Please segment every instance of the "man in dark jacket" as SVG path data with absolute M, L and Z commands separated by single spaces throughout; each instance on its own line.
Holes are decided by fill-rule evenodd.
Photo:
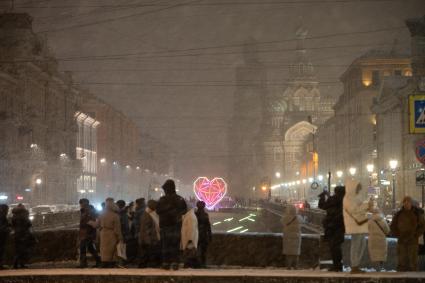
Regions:
M 7 218 L 7 213 L 8 215 L 9 208 L 6 204 L 2 204 L 1 206 L 0 204 L 0 270 L 4 269 L 3 264 L 3 259 L 5 251 L 6 243 L 10 233 L 10 224 Z
M 140 199 L 136 199 L 135 204 L 136 202 L 134 216 L 132 223 L 132 232 L 133 230 L 134 235 L 138 236 L 140 231 L 140 224 L 141 218 L 144 213 L 146 209 L 145 199 L 143 198 L 138 198 Z
M 332 271 L 340 272 L 343 271 L 342 256 L 342 249 L 341 247 L 344 240 L 345 229 L 343 215 L 343 201 L 345 193 L 345 186 L 336 186 L 335 189 L 335 194 L 332 196 L 329 195 L 329 192 L 325 191 L 319 195 L 319 203 L 318 205 L 320 209 L 326 210 L 326 216 L 323 221 L 323 225 L 325 230 L 325 238 L 328 242 L 330 250 L 333 263 Z
M 80 251 L 80 261 L 79 268 L 87 268 L 87 250 L 90 252 L 96 261 L 96 267 L 100 266 L 101 262 L 100 258 L 97 251 L 95 244 L 97 223 L 96 218 L 96 214 L 94 208 L 90 204 L 88 199 L 79 199 L 80 209 L 80 222 L 79 229 Z
M 406 196 L 403 200 L 403 206 L 395 215 L 391 224 L 391 230 L 393 235 L 397 237 L 397 246 L 398 264 L 397 271 L 417 271 L 418 265 L 418 238 L 423 235 L 425 230 L 425 223 L 423 210 L 412 205 L 412 197 Z
M 162 261 L 163 268 L 168 269 L 171 267 L 175 270 L 178 270 L 179 260 L 179 254 L 181 234 L 182 216 L 187 210 L 187 206 L 183 198 L 176 194 L 176 190 L 174 181 L 170 179 L 166 181 L 162 187 L 166 195 L 161 197 L 158 203 L 156 212 L 159 216 L 160 233 L 162 244 Z
M 195 213 L 198 223 L 198 236 L 199 234 L 198 243 L 198 251 L 200 262 L 201 267 L 206 267 L 206 256 L 208 245 L 211 242 L 212 238 L 211 226 L 208 213 L 205 210 L 205 202 L 201 201 L 196 202 L 197 209 Z
M 31 250 L 36 244 L 36 240 L 34 236 L 31 231 L 32 224 L 29 218 L 29 213 L 25 206 L 20 204 L 12 210 L 12 225 L 14 232 L 15 255 L 14 264 L 14 269 L 22 268 L 26 268 L 26 264 L 29 259 L 30 254 Z

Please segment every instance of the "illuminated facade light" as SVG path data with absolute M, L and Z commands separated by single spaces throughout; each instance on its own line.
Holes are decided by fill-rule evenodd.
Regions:
M 113 161 L 113 165 L 117 165 L 118 163 L 115 161 Z
M 355 167 L 350 167 L 349 170 L 350 175 L 353 176 L 356 174 L 357 170 Z
M 297 186 L 298 185 L 302 183 L 298 180 L 299 181 L 296 181 Z
M 106 164 L 106 159 L 105 158 L 101 158 L 100 161 L 100 163 L 104 164 L 105 162 Z
M 374 170 L 374 164 L 367 164 L 366 168 L 369 173 L 372 173 Z
M 137 165 L 136 170 L 140 170 L 140 167 L 138 166 Z
M 339 171 L 336 172 L 337 177 L 340 178 L 343 176 L 343 172 L 339 170 Z
M 324 178 L 323 175 L 318 175 L 318 179 L 319 181 L 323 181 Z
M 311 183 L 315 180 L 311 177 L 307 179 L 309 180 L 308 181 Z
M 38 145 L 34 143 L 33 142 L 30 146 L 30 148 L 34 149 L 38 147 Z
M 306 178 L 305 180 L 304 178 L 302 181 L 303 184 L 306 184 L 307 182 Z
M 398 166 L 398 161 L 394 159 L 389 161 L 389 165 L 391 170 L 395 170 Z
M 65 153 L 61 153 L 60 156 L 62 158 L 66 158 L 67 156 L 67 154 Z
M 281 173 L 280 172 L 276 172 L 275 174 L 276 178 L 280 178 L 281 177 Z
M 42 184 L 42 179 L 41 178 L 37 178 L 35 182 L 37 185 L 38 185 Z
M 126 168 L 129 169 L 132 167 L 130 165 L 126 165 Z

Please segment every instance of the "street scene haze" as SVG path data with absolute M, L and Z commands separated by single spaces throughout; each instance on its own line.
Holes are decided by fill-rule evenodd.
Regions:
M 325 282 L 330 276 L 334 281 L 357 280 L 387 283 L 399 280 L 425 281 L 425 164 L 425 0 L 0 0 L 0 278 L 2 282 L 115 282 L 124 280 L 146 282 L 240 282 L 270 282 L 294 280 L 300 283 Z

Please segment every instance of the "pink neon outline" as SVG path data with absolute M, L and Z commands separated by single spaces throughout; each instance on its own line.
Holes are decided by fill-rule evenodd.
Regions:
M 194 193 L 198 200 L 203 201 L 206 203 L 206 207 L 208 210 L 212 210 L 224 197 L 227 193 L 227 184 L 222 177 L 214 177 L 210 182 L 209 178 L 205 177 L 199 177 L 194 181 L 193 185 Z M 203 199 L 198 195 L 197 188 L 197 184 L 199 180 L 203 180 L 203 183 L 202 181 L 201 185 L 205 183 L 205 181 L 209 182 L 210 184 L 214 182 L 221 181 L 224 186 L 224 191 L 220 197 L 212 204 L 210 205 Z

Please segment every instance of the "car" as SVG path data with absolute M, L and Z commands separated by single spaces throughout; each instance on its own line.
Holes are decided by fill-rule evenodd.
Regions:
M 30 209 L 30 214 L 47 214 L 52 213 L 54 212 L 54 208 L 50 205 L 39 205 Z

